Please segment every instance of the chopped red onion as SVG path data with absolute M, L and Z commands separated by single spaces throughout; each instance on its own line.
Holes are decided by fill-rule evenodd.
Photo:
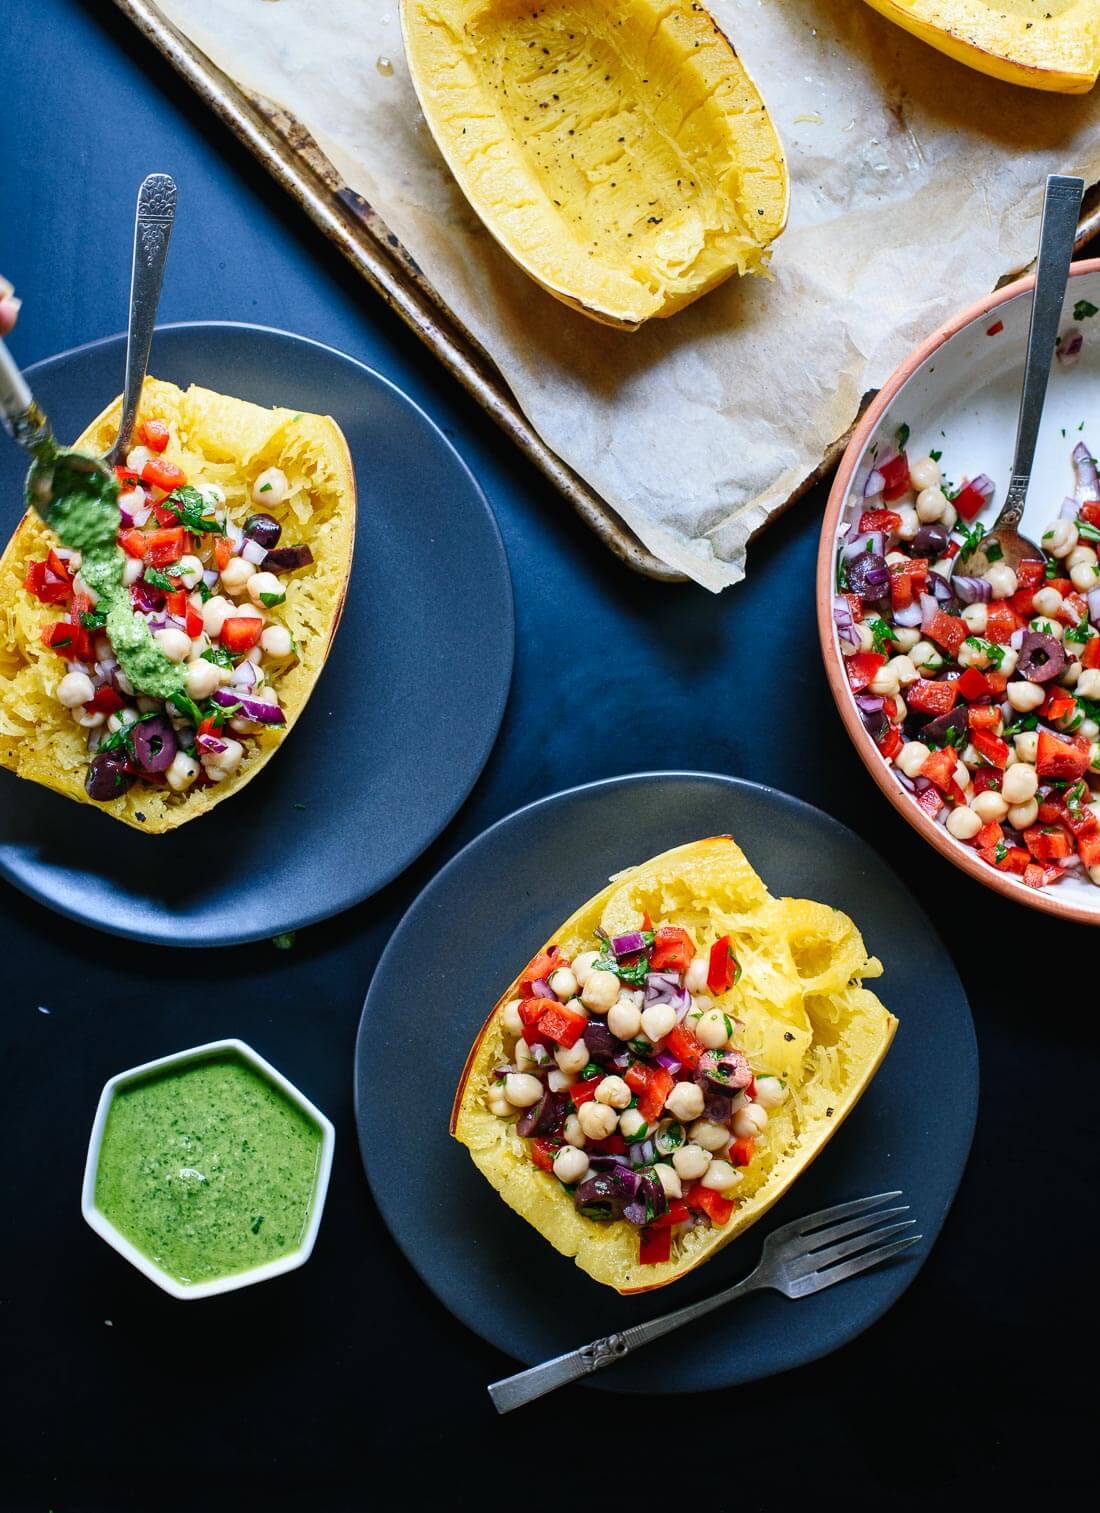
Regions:
M 1010 647 L 1014 650 L 1019 651 L 1024 639 L 1026 632 L 1025 627 L 1020 627 L 1011 634 L 1009 642 Z
M 196 735 L 195 744 L 202 751 L 212 754 L 219 754 L 225 752 L 227 748 L 227 743 L 211 734 L 201 732 Z
M 1100 499 L 1100 483 L 1095 460 L 1085 442 L 1080 442 L 1075 446 L 1072 456 L 1076 477 L 1078 498 Z
M 921 623 L 922 632 L 929 632 L 936 616 L 939 612 L 938 600 L 931 594 L 921 593 L 920 604 L 922 614 Z
M 833 602 L 833 614 L 839 638 L 842 643 L 849 646 L 859 648 L 860 642 L 850 604 L 843 595 L 836 595 Z
M 240 703 L 239 715 L 259 723 L 275 725 L 283 724 L 285 719 L 282 709 L 278 706 L 266 703 L 259 699 L 247 697 L 229 689 L 217 689 L 212 696 L 212 701 L 228 709 Z
M 122 527 L 128 530 L 134 528 L 135 522 L 132 515 L 120 505 L 119 512 L 120 523 Z
M 969 486 L 981 494 L 987 503 L 991 500 L 995 492 L 995 484 L 988 476 L 983 473 L 968 481 Z
M 554 998 L 555 996 L 545 979 L 535 980 L 531 985 L 532 996 L 543 998 Z
M 239 553 L 243 559 L 253 565 L 258 566 L 262 564 L 267 555 L 267 549 L 252 539 L 245 539 Z
M 682 1063 L 678 1060 L 668 1051 L 662 1051 L 657 1054 L 656 1059 L 657 1063 L 674 1076 L 682 1069 Z
M 549 1064 L 551 1059 L 550 1053 L 546 1046 L 539 1043 L 529 1046 L 530 1055 L 535 1064 L 541 1067 Z
M 203 581 L 207 588 L 213 588 L 218 579 L 219 575 L 216 569 L 206 569 L 203 573 Z
M 229 523 L 226 528 L 226 536 L 233 551 L 234 555 L 239 555 L 241 546 L 244 539 L 243 530 L 235 524 Z
M 258 680 L 256 665 L 244 658 L 233 670 L 230 680 L 230 686 L 248 690 L 254 688 Z
M 916 628 L 922 624 L 922 610 L 920 604 L 915 601 L 900 609 L 893 610 L 892 614 L 895 625 L 902 628 Z
M 1060 508 L 1058 519 L 1076 521 L 1079 512 L 1080 504 L 1076 497 L 1066 496 Z
M 883 532 L 856 533 L 843 550 L 842 555 L 844 560 L 849 563 L 862 554 L 867 553 L 883 556 L 885 551 Z
M 992 601 L 992 585 L 983 578 L 962 576 L 955 574 L 951 580 L 950 589 L 963 604 L 988 603 Z
M 879 468 L 875 467 L 869 474 L 864 485 L 863 496 L 866 501 L 881 494 L 885 486 L 885 477 Z
M 646 942 L 644 934 L 639 931 L 633 931 L 611 938 L 611 949 L 617 957 L 638 953 L 645 948 Z
M 1056 346 L 1056 354 L 1058 362 L 1064 367 L 1071 367 L 1079 360 L 1083 346 L 1083 334 L 1075 328 L 1071 328 L 1059 337 Z
M 1094 626 L 1100 626 L 1100 586 L 1089 590 L 1087 596 L 1089 619 Z

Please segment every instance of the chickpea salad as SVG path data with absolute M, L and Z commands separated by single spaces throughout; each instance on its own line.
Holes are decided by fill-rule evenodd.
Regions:
M 240 767 L 247 739 L 286 721 L 270 676 L 298 655 L 291 633 L 278 614 L 285 601 L 285 576 L 314 562 L 308 545 L 281 545 L 281 527 L 267 510 L 278 507 L 288 496 L 288 480 L 279 468 L 268 467 L 249 482 L 249 497 L 257 509 L 239 525 L 229 520 L 222 486 L 190 477 L 165 455 L 172 436 L 165 420 L 145 420 L 106 500 L 107 516 L 89 517 L 97 533 L 94 555 L 62 545 L 28 566 L 23 586 L 37 601 L 66 611 L 41 630 L 43 644 L 64 659 L 67 669 L 56 685 L 56 698 L 87 733 L 88 762 L 84 790 L 97 803 L 116 799 L 138 782 L 178 791 L 221 783 Z
M 864 488 L 861 514 L 837 541 L 834 619 L 847 677 L 864 726 L 913 801 L 988 864 L 1036 889 L 1059 883 L 1069 873 L 1100 886 L 1100 490 L 1095 459 L 1082 441 L 1072 450 L 1075 490 L 1041 534 L 1042 557 L 1012 566 L 998 558 L 999 544 L 991 543 L 982 575 L 968 575 L 967 563 L 984 536 L 983 514 L 991 508 L 995 485 L 983 474 L 953 485 L 944 478 L 939 451 L 910 461 L 906 454 L 907 428 L 901 428 L 897 447 L 877 456 Z
M 594 948 L 569 959 L 554 945 L 534 957 L 519 983 L 519 995 L 501 1008 L 506 1060 L 494 1068 L 487 1097 L 490 1113 L 511 1120 L 534 1165 L 559 1179 L 581 1214 L 597 1223 L 624 1220 L 638 1227 L 641 1264 L 666 1263 L 677 1237 L 697 1225 L 726 1226 L 736 1209 L 736 1190 L 767 1128 L 768 1112 L 786 1102 L 786 1081 L 752 1065 L 738 1041 L 744 1026 L 714 1001 L 734 987 L 741 974 L 728 934 L 701 951 L 687 929 L 653 925 L 647 915 L 641 929 L 611 938 L 598 931 Z

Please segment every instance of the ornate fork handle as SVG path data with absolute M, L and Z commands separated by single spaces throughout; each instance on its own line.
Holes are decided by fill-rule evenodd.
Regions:
M 129 448 L 145 378 L 176 205 L 176 184 L 168 174 L 151 174 L 143 181 L 138 193 L 134 233 L 130 307 L 123 408 L 118 437 L 108 456 L 110 463 L 119 463 Z

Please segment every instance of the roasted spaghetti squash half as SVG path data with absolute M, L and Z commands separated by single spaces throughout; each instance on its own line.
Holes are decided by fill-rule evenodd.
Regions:
M 880 13 L 954 59 L 998 79 L 1032 88 L 1071 94 L 1088 92 L 1094 86 L 1100 66 L 1100 4 L 1095 0 L 867 0 Z
M 81 582 L 80 563 L 33 512 L 25 515 L 0 559 L 0 766 L 150 834 L 165 833 L 201 815 L 244 787 L 278 750 L 304 708 L 323 669 L 341 614 L 351 568 L 356 516 L 355 482 L 349 451 L 338 425 L 330 417 L 262 407 L 194 386 L 185 391 L 150 377 L 145 383 L 135 442 L 121 486 L 119 544 L 124 548 L 125 585 L 153 640 L 183 668 L 195 713 L 190 725 L 165 705 L 158 711 L 127 682 L 106 638 L 95 598 Z M 75 446 L 104 456 L 117 435 L 121 403 L 117 400 L 89 425 Z M 97 758 L 117 775 L 114 797 L 96 798 L 91 767 Z
M 783 151 L 763 101 L 728 39 L 695 0 L 446 0 L 402 0 L 401 14 L 411 76 L 429 127 L 464 193 L 493 236 L 529 275 L 567 305 L 605 323 L 633 330 L 651 317 L 671 315 L 734 273 L 759 273 L 786 221 L 789 187 Z
M 731 837 L 721 835 L 679 847 L 621 874 L 573 915 L 503 994 L 476 1038 L 457 1091 L 450 1129 L 503 1200 L 594 1280 L 625 1294 L 665 1286 L 698 1267 L 767 1212 L 825 1145 L 865 1090 L 890 1045 L 897 1021 L 863 982 L 882 972 L 849 917 L 814 901 L 773 898 Z

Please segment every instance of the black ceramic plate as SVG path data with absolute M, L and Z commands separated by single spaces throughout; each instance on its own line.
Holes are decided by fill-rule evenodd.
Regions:
M 796 799 L 747 782 L 705 774 L 659 773 L 618 778 L 549 797 L 499 822 L 458 854 L 422 893 L 397 929 L 381 959 L 366 1000 L 356 1052 L 356 1104 L 361 1150 L 375 1199 L 399 1245 L 428 1286 L 461 1321 L 508 1354 L 529 1365 L 721 1289 L 752 1270 L 767 1230 L 838 1201 L 902 1188 L 925 1239 L 903 1258 L 800 1302 L 762 1293 L 709 1318 L 706 1327 L 673 1334 L 591 1379 L 601 1388 L 633 1392 L 692 1391 L 742 1384 L 802 1364 L 837 1349 L 878 1319 L 910 1283 L 940 1229 L 965 1167 L 979 1097 L 976 1046 L 967 1000 L 945 949 L 913 897 L 895 875 L 849 830 Z M 503 1203 L 447 1131 L 453 1094 L 474 1034 L 514 972 L 610 874 L 672 846 L 717 833 L 732 833 L 774 894 L 814 898 L 850 912 L 887 971 L 876 987 L 901 1024 L 875 1081 L 827 1148 L 760 1224 L 682 1282 L 643 1297 L 624 1298 L 591 1280 Z M 409 1056 L 409 985 L 421 1010 L 414 1056 Z M 935 1135 L 927 1095 L 929 1054 L 935 1066 Z M 422 1014 L 435 1005 L 434 1026 L 428 1031 Z M 393 1150 L 415 1153 L 410 1160 L 393 1161 Z
M 481 771 L 498 732 L 510 685 L 514 635 L 510 577 L 501 538 L 484 496 L 458 455 L 427 416 L 391 384 L 344 353 L 286 333 L 252 326 L 214 323 L 162 327 L 153 342 L 150 372 L 185 387 L 192 382 L 249 400 L 331 414 L 345 431 L 358 484 L 358 530 L 349 596 L 328 664 L 286 746 L 244 790 L 208 816 L 161 837 L 143 836 L 100 813 L 0 771 L 0 874 L 58 912 L 113 933 L 162 944 L 198 946 L 229 945 L 308 925 L 360 902 L 402 871 L 447 826 Z M 112 337 L 29 368 L 30 383 L 61 437 L 75 437 L 121 388 L 124 341 Z M 0 452 L 0 520 L 8 533 L 18 520 L 24 459 L 7 444 Z M 216 830 L 231 837 L 232 864 L 219 869 L 193 863 Z

